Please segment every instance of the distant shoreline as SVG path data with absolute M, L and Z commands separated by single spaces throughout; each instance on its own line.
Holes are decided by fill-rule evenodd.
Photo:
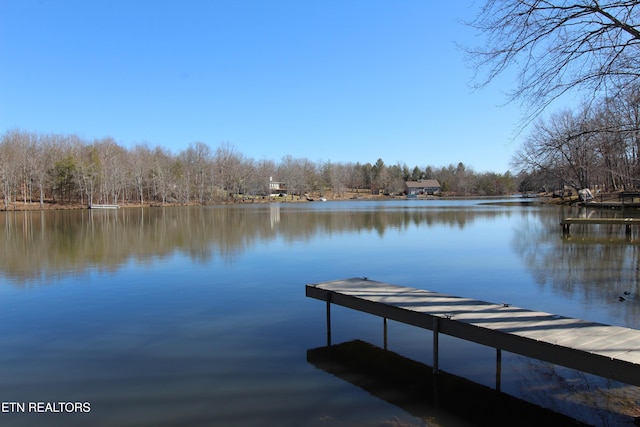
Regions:
M 379 195 L 351 192 L 347 192 L 335 197 L 330 192 L 323 194 L 310 194 L 308 199 L 304 196 L 270 197 L 266 196 L 244 197 L 235 197 L 228 200 L 216 201 L 202 204 L 194 203 L 186 204 L 169 202 L 164 204 L 156 202 L 136 203 L 122 202 L 118 203 L 120 208 L 135 208 L 193 206 L 210 206 L 247 204 L 260 203 L 264 204 L 275 203 L 317 203 L 322 196 L 328 201 L 376 200 L 401 200 L 406 199 L 406 195 Z M 0 205 L 0 211 L 8 212 L 17 211 L 35 211 L 88 209 L 88 205 L 74 202 L 65 202 L 45 200 L 42 207 L 39 202 L 13 202 L 9 204 L 9 208 L 5 210 L 4 205 Z M 415 200 L 480 199 L 498 199 L 517 195 L 489 196 L 478 196 L 447 194 L 434 196 L 420 196 Z
M 122 202 L 118 203 L 120 208 L 145 208 L 191 206 L 214 206 L 227 205 L 283 203 L 321 203 L 319 199 L 324 198 L 328 201 L 377 200 L 403 200 L 407 198 L 404 194 L 396 195 L 375 195 L 364 192 L 353 192 L 349 191 L 335 197 L 331 192 L 319 193 L 312 193 L 308 195 L 297 196 L 235 196 L 225 200 L 212 201 L 204 204 L 192 203 L 188 204 L 169 202 L 163 204 L 155 201 L 142 203 Z M 570 196 L 562 198 L 546 193 L 537 194 L 533 196 L 523 197 L 519 193 L 515 194 L 496 196 L 485 196 L 461 195 L 450 193 L 437 195 L 419 196 L 411 200 L 483 200 L 502 199 L 508 197 L 514 197 L 513 203 L 522 203 L 525 199 L 527 204 L 571 205 L 580 203 L 578 196 Z M 0 212 L 67 210 L 89 209 L 87 205 L 74 202 L 65 202 L 45 200 L 42 207 L 39 202 L 11 202 L 6 210 L 3 204 L 0 204 Z M 596 197 L 597 201 L 589 203 L 588 207 L 599 208 L 614 208 L 618 200 L 618 193 L 612 193 Z M 628 202 L 624 207 L 633 208 Z

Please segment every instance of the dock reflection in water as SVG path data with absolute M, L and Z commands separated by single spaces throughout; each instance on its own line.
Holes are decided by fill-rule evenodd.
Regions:
M 419 418 L 426 420 L 435 425 L 480 425 L 531 426 L 554 425 L 586 425 L 568 417 L 454 375 L 442 371 L 434 375 L 431 367 L 360 340 L 356 340 L 336 345 L 307 350 L 307 361 L 316 367 L 363 389 L 372 395 L 396 406 Z

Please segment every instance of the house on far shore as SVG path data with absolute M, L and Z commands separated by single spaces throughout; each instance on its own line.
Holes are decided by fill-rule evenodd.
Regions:
M 273 177 L 269 177 L 269 194 L 272 196 L 283 196 L 287 194 L 287 192 L 286 183 L 282 182 L 273 181 Z
M 438 181 L 433 179 L 427 179 L 429 180 L 411 181 L 405 181 L 405 192 L 407 196 L 411 197 L 415 197 L 419 195 L 433 195 L 439 193 L 441 187 Z

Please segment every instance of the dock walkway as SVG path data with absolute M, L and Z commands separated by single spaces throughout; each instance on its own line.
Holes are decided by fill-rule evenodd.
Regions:
M 389 284 L 361 278 L 347 279 L 306 285 L 306 296 L 326 302 L 327 324 L 327 345 L 331 345 L 331 326 L 330 305 L 334 304 L 382 317 L 384 321 L 386 348 L 386 320 L 390 319 L 433 331 L 433 370 L 438 371 L 438 334 L 441 333 L 498 349 L 498 359 L 503 350 L 633 385 L 640 386 L 640 330 L 608 325 L 510 306 L 443 294 L 431 291 Z
M 640 198 L 640 192 L 634 191 L 624 191 L 619 194 L 619 198 L 620 202 L 624 205 L 626 199 L 630 199 L 632 204 L 636 198 Z
M 605 225 L 625 225 L 625 234 L 630 237 L 631 231 L 631 225 L 640 225 L 640 218 L 573 218 L 569 217 L 564 219 L 560 223 L 562 229 L 563 235 L 568 236 L 570 233 L 570 226 L 573 224 L 594 225 L 592 224 Z

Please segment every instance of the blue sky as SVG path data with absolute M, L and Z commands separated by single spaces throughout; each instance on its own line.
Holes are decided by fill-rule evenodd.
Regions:
M 522 112 L 517 104 L 504 104 L 511 83 L 506 76 L 480 91 L 469 88 L 473 74 L 456 44 L 474 45 L 479 42 L 474 31 L 459 22 L 474 17 L 480 4 L 474 1 L 388 0 L 170 0 L 0 0 L 0 133 L 16 128 L 39 133 L 74 133 L 88 140 L 110 136 L 127 148 L 139 142 L 167 148 L 176 154 L 198 140 L 214 148 L 228 142 L 248 158 L 280 160 L 285 155 L 318 161 L 374 163 L 380 157 L 388 164 L 405 163 L 409 166 L 444 166 L 461 162 L 479 172 L 505 172 L 522 136 L 513 138 Z

